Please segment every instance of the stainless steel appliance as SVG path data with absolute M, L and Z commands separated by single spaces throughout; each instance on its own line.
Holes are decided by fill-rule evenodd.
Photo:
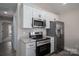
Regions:
M 43 33 L 41 32 L 31 32 L 30 34 L 29 32 L 29 37 L 33 39 L 41 39 L 43 37 Z
M 41 19 L 32 18 L 32 27 L 45 27 L 46 25 L 46 21 Z
M 40 56 L 50 53 L 50 38 L 43 38 L 43 33 L 41 32 L 31 32 L 30 34 L 29 32 L 29 37 L 36 40 L 36 55 L 39 56 Z
M 46 39 L 44 40 L 40 40 L 36 42 L 36 55 L 38 56 L 42 56 L 47 54 L 50 53 L 50 39 Z
M 64 48 L 64 22 L 58 21 L 50 21 L 50 29 L 45 30 L 47 31 L 47 36 L 55 37 L 54 38 L 54 51 L 57 52 L 62 51 Z

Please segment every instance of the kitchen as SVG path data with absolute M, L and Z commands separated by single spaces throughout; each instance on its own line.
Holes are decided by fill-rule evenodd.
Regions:
M 18 46 L 16 48 L 16 55 L 23 56 L 43 56 L 48 54 L 49 55 L 54 54 L 52 53 L 57 53 L 64 50 L 64 22 L 60 21 L 59 22 L 59 18 L 58 15 L 55 14 L 44 10 L 38 7 L 35 6 L 37 5 L 33 5 L 26 3 L 22 3 L 24 4 L 18 4 L 19 8 L 18 6 L 17 11 L 18 11 L 15 15 L 15 19 L 18 18 L 17 22 L 18 20 L 18 23 L 16 27 L 18 26 L 17 33 L 18 33 L 17 37 L 18 41 L 17 39 L 17 44 Z M 18 14 L 18 17 L 17 16 Z M 19 21 L 20 20 L 22 21 Z
M 78 32 L 79 32 L 79 27 L 78 26 L 79 23 L 78 23 L 79 22 L 78 19 L 79 19 L 79 9 L 78 6 L 79 6 L 79 4 L 78 3 L 67 3 L 67 4 L 63 4 L 63 3 L 18 3 L 18 4 L 13 4 L 13 6 L 15 6 L 14 9 L 16 8 L 15 13 L 11 15 L 13 15 L 13 26 L 14 26 L 14 29 L 13 29 L 13 41 L 14 43 L 13 43 L 13 50 L 11 50 L 12 47 L 10 46 L 9 47 L 6 47 L 4 46 L 5 48 L 11 48 L 5 51 L 2 47 L 2 45 L 1 45 L 1 50 L 0 50 L 2 52 L 1 55 L 15 55 L 18 56 L 19 55 L 19 56 L 41 56 L 42 55 L 42 56 L 45 56 L 46 55 L 48 56 L 49 55 L 50 56 L 50 55 L 53 56 L 53 55 L 56 55 L 56 56 L 58 55 L 60 56 L 63 55 L 64 57 L 65 55 L 69 56 L 69 55 L 77 55 L 78 56 L 79 54 L 78 52 L 79 52 L 79 46 L 78 45 L 79 45 L 79 35 L 78 35 Z M 6 7 L 10 8 L 8 10 L 11 8 L 12 8 L 11 10 L 13 10 L 13 7 L 11 7 L 12 6 L 12 4 L 1 4 L 1 6 L 2 8 L 5 8 L 3 9 L 4 11 L 3 11 L 3 16 L 5 11 L 5 9 L 8 9 Z M 0 43 L 4 45 L 4 43 Z M 11 5 L 10 7 L 7 6 Z M 8 16 L 8 13 L 6 14 Z M 9 43 L 8 41 L 6 43 Z M 7 54 L 6 54 L 6 51 L 7 51 Z M 4 7 L 2 7 L 3 5 Z M 13 53 L 11 51 L 13 51 Z M 10 54 L 9 52 L 11 52 Z M 2 54 L 3 52 L 4 54 Z M 8 50 L 11 50 L 11 51 Z M 4 17 L 4 18 L 6 18 Z M 28 20 L 28 19 L 30 19 Z M 17 7 L 17 8 L 16 7 Z M 6 11 L 7 12 L 7 11 Z M 9 12 L 10 13 L 10 12 Z M 4 27 L 5 28 L 5 27 Z M 8 45 L 7 45 L 8 46 Z M 2 51 L 3 50 L 3 51 Z
M 1 10 L 0 15 L 1 13 L 0 18 L 0 56 L 79 56 L 79 33 L 78 35 L 79 31 L 79 3 L 64 3 L 66 4 L 62 3 L 15 3 L 11 4 L 10 2 L 10 4 L 6 3 L 2 3 L 1 5 L 0 3 L 0 12 Z M 6 33 L 8 32 L 7 29 L 7 24 L 3 24 L 6 22 L 8 22 L 8 20 L 11 20 L 12 26 L 12 30 L 12 34 L 9 30 L 10 34 L 9 35 L 11 36 L 11 33 L 13 38 L 9 37 L 8 39 L 8 37 L 4 40 L 3 39 L 2 37 L 6 35 L 7 36 L 8 34 Z M 11 27 L 9 28 L 10 29 L 11 29 Z M 5 41 L 6 42 L 2 42 L 4 41 Z M 5 30 L 2 30 L 3 29 Z

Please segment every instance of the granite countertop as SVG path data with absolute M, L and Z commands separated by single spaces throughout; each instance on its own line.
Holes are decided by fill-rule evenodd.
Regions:
M 29 43 L 37 41 L 28 37 L 22 37 L 20 40 L 25 43 Z
M 38 39 L 39 40 L 35 40 L 38 41 L 47 40 L 51 38 L 49 37 L 43 37 L 42 40 Z
M 41 40 L 40 39 L 36 40 L 28 37 L 22 37 L 20 40 L 25 43 L 29 43 L 37 41 Z M 45 40 L 51 38 L 48 36 L 46 36 L 41 39 Z

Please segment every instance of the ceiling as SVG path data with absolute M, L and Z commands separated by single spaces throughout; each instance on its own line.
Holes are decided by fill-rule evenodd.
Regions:
M 5 16 L 12 17 L 16 10 L 17 4 L 15 3 L 0 3 L 0 16 Z M 6 14 L 3 12 L 7 12 L 7 14 Z
M 27 3 L 30 5 L 35 5 L 42 8 L 43 9 L 47 10 L 48 11 L 53 12 L 57 14 L 62 14 L 72 10 L 79 10 L 79 3 L 69 3 L 65 4 L 61 3 Z M 13 16 L 13 15 L 15 12 L 17 7 L 17 3 L 0 3 L 0 16 L 9 16 L 9 17 Z M 7 14 L 4 14 L 4 11 L 7 11 Z
M 79 10 L 79 3 L 66 3 L 68 4 L 60 3 L 32 3 L 32 5 L 36 5 L 48 11 L 53 12 L 57 14 L 61 14 L 72 10 Z

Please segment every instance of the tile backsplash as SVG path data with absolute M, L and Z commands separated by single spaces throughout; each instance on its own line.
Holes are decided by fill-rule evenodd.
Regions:
M 26 28 L 28 29 L 23 29 L 23 37 L 26 37 L 24 36 L 29 37 L 29 33 L 32 32 L 43 32 L 43 37 L 47 36 L 46 35 L 46 29 L 44 28 Z
M 38 32 L 43 32 L 43 35 L 45 38 L 46 34 L 46 29 L 44 28 L 35 28 L 31 31 Z

